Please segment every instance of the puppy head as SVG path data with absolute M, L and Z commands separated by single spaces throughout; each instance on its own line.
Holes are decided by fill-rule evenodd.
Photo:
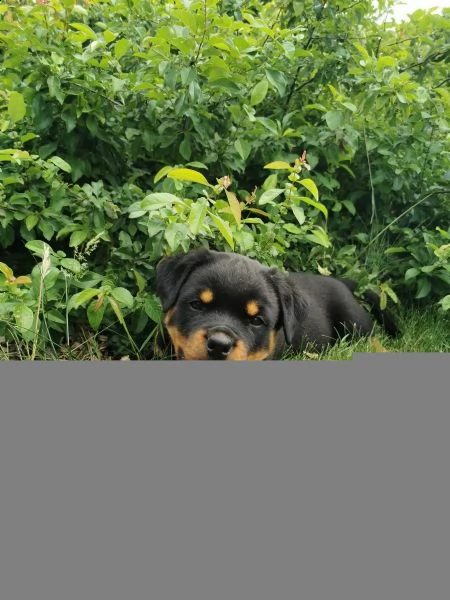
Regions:
M 198 250 L 161 260 L 157 267 L 157 293 L 160 297 L 165 315 L 164 321 L 173 344 L 178 358 L 198 360 L 262 360 L 271 358 L 275 350 L 278 328 L 288 326 L 291 307 L 290 290 L 285 277 L 277 271 L 268 269 L 255 261 L 237 254 L 202 250 Z

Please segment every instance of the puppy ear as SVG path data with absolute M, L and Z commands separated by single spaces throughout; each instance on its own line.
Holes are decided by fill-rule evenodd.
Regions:
M 280 314 L 279 321 L 277 325 L 278 329 L 282 327 L 287 344 L 292 345 L 294 340 L 294 336 L 297 324 L 299 320 L 301 311 L 301 303 L 297 297 L 286 275 L 282 273 L 275 268 L 268 270 L 268 278 L 278 298 L 280 309 Z
M 156 292 L 161 300 L 164 313 L 175 304 L 181 289 L 187 279 L 194 269 L 213 260 L 213 253 L 207 249 L 201 249 L 185 253 L 163 258 L 157 265 L 156 270 Z

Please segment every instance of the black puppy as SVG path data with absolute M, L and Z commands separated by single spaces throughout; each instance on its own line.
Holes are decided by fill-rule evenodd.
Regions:
M 157 267 L 156 291 L 160 298 L 165 315 L 164 322 L 176 352 L 177 358 L 191 360 L 262 360 L 279 358 L 289 346 L 298 351 L 304 349 L 308 343 L 319 350 L 334 342 L 347 333 L 355 333 L 362 336 L 370 335 L 374 324 L 369 314 L 357 301 L 353 293 L 356 287 L 355 282 L 307 273 L 284 274 L 276 269 L 266 267 L 255 260 L 233 253 L 219 252 L 202 249 L 162 259 Z M 396 325 L 387 311 L 380 310 L 378 296 L 371 291 L 363 296 L 370 306 L 375 317 L 390 335 L 397 334 Z

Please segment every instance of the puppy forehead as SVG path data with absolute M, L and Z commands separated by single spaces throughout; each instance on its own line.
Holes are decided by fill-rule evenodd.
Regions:
M 264 276 L 265 269 L 255 261 L 234 259 L 234 255 L 231 255 L 231 260 L 220 260 L 211 264 L 200 267 L 194 272 L 190 279 L 189 287 L 201 290 L 206 289 L 211 290 L 219 300 L 220 294 L 225 294 L 228 296 L 235 296 L 237 299 L 275 301 L 275 295 L 273 290 Z

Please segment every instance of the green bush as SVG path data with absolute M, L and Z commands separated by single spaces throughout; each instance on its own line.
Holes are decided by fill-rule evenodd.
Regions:
M 0 318 L 20 325 L 17 301 L 36 313 L 51 311 L 46 327 L 67 330 L 68 317 L 65 311 L 78 286 L 89 291 L 70 304 L 71 323 L 88 322 L 93 329 L 119 323 L 132 339 L 159 322 L 158 303 L 153 294 L 154 266 L 163 254 L 203 245 L 241 252 L 275 266 L 358 277 L 363 287 L 378 287 L 384 298 L 414 299 L 448 308 L 449 256 L 449 126 L 450 96 L 448 86 L 450 11 L 440 15 L 418 10 L 409 23 L 395 24 L 389 18 L 390 1 L 347 2 L 207 0 L 171 3 L 135 0 L 52 0 L 32 3 L 6 0 L 0 7 L 0 245 L 3 270 L 0 276 Z M 36 286 L 11 285 L 11 268 L 24 275 L 32 271 L 29 249 L 36 255 L 37 242 L 48 244 L 55 281 L 49 290 L 47 278 L 41 300 Z M 83 270 L 75 273 L 66 266 L 82 257 Z M 267 163 L 284 164 L 283 169 L 265 170 Z

